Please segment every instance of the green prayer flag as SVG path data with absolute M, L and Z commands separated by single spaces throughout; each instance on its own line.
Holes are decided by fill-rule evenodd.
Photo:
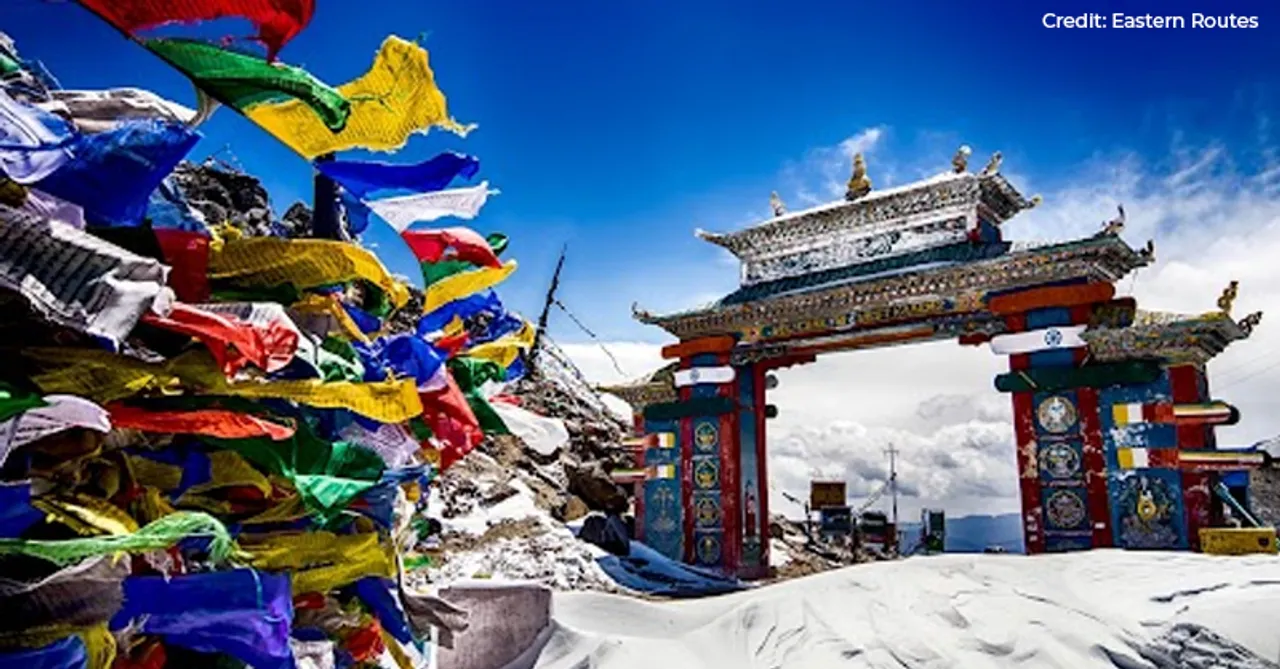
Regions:
M 463 356 L 459 356 L 449 360 L 447 364 L 454 379 L 473 412 L 482 431 L 486 434 L 510 434 L 509 428 L 492 407 L 481 391 L 483 384 L 487 382 L 499 382 L 505 380 L 505 370 L 496 362 Z
M 256 56 L 229 50 L 202 41 L 183 39 L 158 38 L 145 41 L 145 46 L 187 75 L 199 87 L 221 102 L 243 112 L 257 105 L 297 99 L 313 110 L 330 130 L 337 132 L 345 127 L 351 113 L 351 102 L 335 89 L 320 81 L 301 68 L 270 62 Z
M 9 384 L 0 382 L 0 422 L 6 421 L 15 416 L 35 408 L 46 406 L 47 404 L 39 394 L 19 389 Z

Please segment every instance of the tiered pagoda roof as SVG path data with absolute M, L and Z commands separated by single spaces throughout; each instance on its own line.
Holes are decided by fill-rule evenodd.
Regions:
M 1172 363 L 1192 363 L 1202 365 L 1225 350 L 1232 342 L 1247 339 L 1261 320 L 1262 312 L 1255 312 L 1238 321 L 1231 319 L 1228 302 L 1228 309 L 1196 315 L 1161 312 L 1138 311 L 1132 325 L 1124 328 L 1103 328 L 1084 331 L 1081 336 L 1088 344 L 1091 358 L 1100 362 L 1108 362 L 1137 359 L 1155 359 Z
M 1064 243 L 1014 244 L 1003 240 L 999 227 L 1019 212 L 1036 205 L 1040 198 L 1026 198 L 1000 174 L 998 153 L 980 174 L 969 173 L 962 149 L 951 172 L 883 191 L 870 191 L 861 160 L 855 158 L 855 178 L 863 178 L 863 189 L 855 190 L 852 178 L 848 199 L 787 214 L 775 197 L 775 218 L 734 233 L 716 234 L 699 231 L 698 236 L 730 251 L 742 262 L 741 287 L 708 307 L 657 316 L 635 308 L 638 321 L 659 326 L 681 339 L 727 334 L 737 335 L 743 344 L 819 332 L 859 329 L 895 321 L 879 312 L 890 306 L 907 316 L 927 314 L 930 303 L 945 302 L 947 314 L 980 313 L 986 294 L 1068 280 L 1114 281 L 1153 260 L 1154 248 L 1133 249 L 1112 233 Z M 967 322 L 937 328 L 936 337 L 948 337 L 975 327 L 998 329 L 998 324 Z
M 598 391 L 605 392 L 616 396 L 630 404 L 633 408 L 641 409 L 646 405 L 673 402 L 677 400 L 677 395 L 674 383 L 674 374 L 679 362 L 673 362 L 656 371 L 647 377 L 639 380 L 615 385 L 597 387 Z

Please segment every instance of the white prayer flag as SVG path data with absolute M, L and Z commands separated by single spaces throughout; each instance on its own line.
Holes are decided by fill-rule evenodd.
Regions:
M 399 232 L 404 232 L 415 222 L 427 222 L 450 216 L 466 220 L 475 219 L 491 194 L 497 194 L 498 190 L 489 190 L 489 183 L 485 181 L 476 186 L 365 201 L 370 209 Z

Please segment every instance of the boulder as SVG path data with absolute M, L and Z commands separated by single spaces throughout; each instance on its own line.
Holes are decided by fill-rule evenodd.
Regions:
M 599 462 L 586 462 L 579 466 L 566 465 L 565 469 L 568 479 L 568 492 L 580 498 L 590 509 L 607 513 L 620 515 L 627 512 L 630 505 L 629 497 L 623 489 L 615 483 Z

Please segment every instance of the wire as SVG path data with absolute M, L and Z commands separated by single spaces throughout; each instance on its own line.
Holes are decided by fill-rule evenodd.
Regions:
M 1267 366 L 1254 371 L 1241 377 L 1235 379 L 1228 383 L 1223 385 L 1218 388 L 1219 391 L 1232 387 L 1244 381 L 1277 367 L 1280 367 L 1280 360 L 1278 360 Z
M 627 373 L 623 370 L 618 361 L 605 345 L 600 340 L 598 336 L 588 328 L 571 312 L 567 308 L 563 303 L 558 300 L 554 300 L 553 304 L 561 310 L 586 334 L 593 339 L 610 360 L 616 370 L 624 379 L 628 377 Z

